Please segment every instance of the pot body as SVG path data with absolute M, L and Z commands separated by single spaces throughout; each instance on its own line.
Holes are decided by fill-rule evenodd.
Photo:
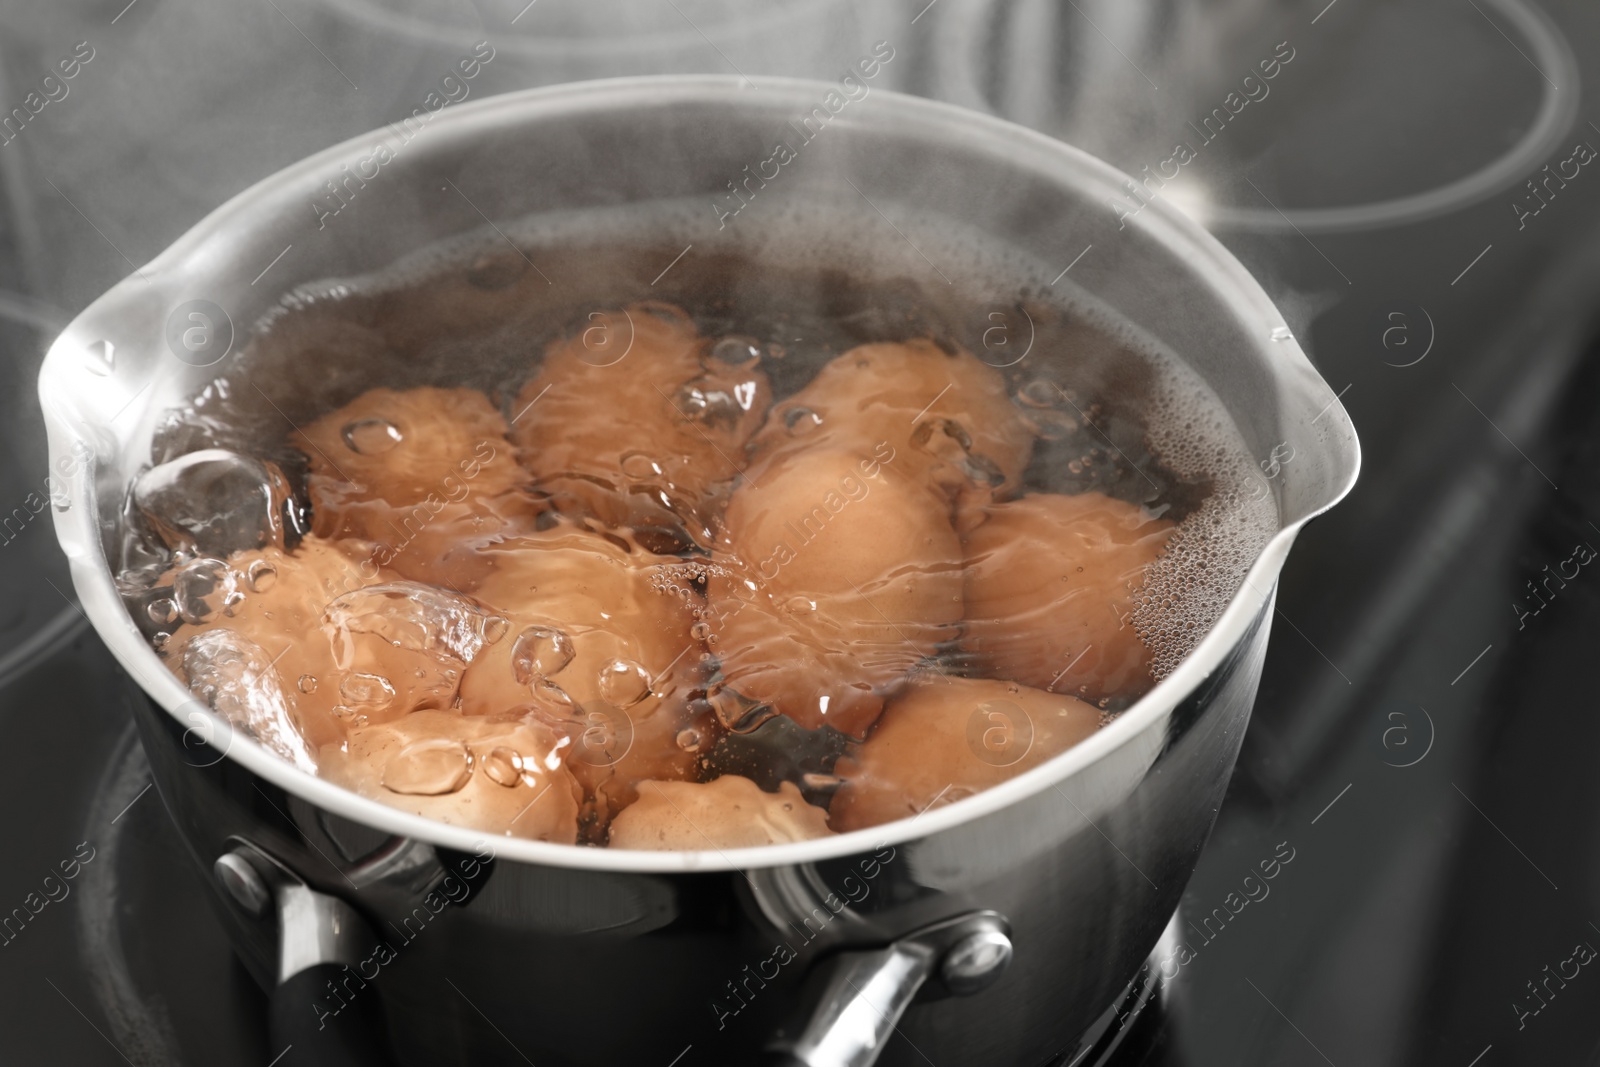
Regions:
M 470 103 L 433 117 L 422 131 L 391 129 L 336 147 L 248 190 L 82 314 L 55 344 L 41 374 L 56 524 L 85 612 L 130 674 L 129 694 L 163 798 L 202 867 L 245 841 L 367 916 L 379 939 L 303 1010 L 322 1019 L 365 997 L 383 1000 L 398 1057 L 410 1064 L 557 1064 L 674 1063 L 747 1063 L 782 1022 L 812 964 L 841 949 L 879 946 L 961 912 L 990 908 L 1008 920 L 1016 956 L 997 983 L 970 998 L 927 995 L 910 1006 L 880 1063 L 1043 1064 L 1075 1042 L 1127 984 L 1175 909 L 1222 800 L 1259 678 L 1277 576 L 1297 529 L 1348 491 L 1360 461 L 1351 424 L 1258 285 L 1220 245 L 1161 200 L 1139 200 L 1125 175 L 1058 142 L 944 105 L 819 83 L 671 77 L 587 84 Z M 1281 524 L 1199 646 L 1138 703 L 1075 748 L 1003 785 L 879 829 L 817 842 L 725 853 L 624 853 L 483 836 L 400 813 L 297 770 L 226 726 L 169 674 L 129 618 L 112 579 L 119 514 L 162 414 L 226 372 L 227 348 L 183 353 L 168 338 L 196 304 L 243 339 L 286 289 L 381 270 L 422 246 L 479 228 L 498 241 L 529 216 L 566 218 L 640 205 L 671 217 L 696 255 L 736 238 L 757 251 L 781 223 L 802 220 L 804 232 L 885 223 L 865 235 L 870 258 L 936 284 L 983 276 L 977 242 L 1001 243 L 1035 273 L 1041 299 L 1070 287 L 1181 359 L 1213 393 L 1257 458 L 1294 454 L 1268 481 Z M 274 926 L 218 893 L 219 909 L 248 965 L 265 983 L 273 976 Z
M 414 1066 L 535 1063 L 565 1067 L 669 1061 L 690 1045 L 696 1064 L 751 1064 L 791 1010 L 806 973 L 819 957 L 842 948 L 879 945 L 930 922 L 983 907 L 1009 919 L 1016 956 L 997 983 L 977 995 L 913 1003 L 879 1063 L 924 1064 L 920 1050 L 936 1050 L 940 1065 L 1041 1065 L 1066 1052 L 1127 985 L 1175 910 L 1223 798 L 1261 673 L 1271 607 L 1264 604 L 1245 637 L 1199 688 L 1083 772 L 987 816 L 933 834 L 817 863 L 718 872 L 645 874 L 550 867 L 493 859 L 493 838 L 474 855 L 437 853 L 405 877 L 369 883 L 367 857 L 395 848 L 395 840 L 308 803 L 192 740 L 178 722 L 131 685 L 129 695 L 160 793 L 200 866 L 207 868 L 241 838 L 269 851 L 321 890 L 355 903 L 373 922 L 381 942 L 340 983 L 302 1006 L 306 1014 L 336 1013 L 355 998 L 382 998 L 398 1059 Z M 269 983 L 276 951 L 274 927 L 247 915 L 212 882 L 219 911 L 252 971 Z

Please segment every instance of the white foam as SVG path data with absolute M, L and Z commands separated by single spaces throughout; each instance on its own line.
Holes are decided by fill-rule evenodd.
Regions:
M 1180 375 L 1161 379 L 1161 389 L 1147 416 L 1152 449 L 1176 473 L 1187 476 L 1206 475 L 1214 486 L 1202 504 L 1180 522 L 1163 554 L 1149 568 L 1130 621 L 1153 655 L 1152 672 L 1157 681 L 1167 676 L 1205 636 L 1240 587 L 1250 567 L 1277 528 L 1278 514 L 1273 494 L 1252 492 L 1262 477 L 1236 428 L 1205 395 L 1182 389 Z

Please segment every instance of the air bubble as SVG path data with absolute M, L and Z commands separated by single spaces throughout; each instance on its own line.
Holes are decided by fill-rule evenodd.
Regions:
M 625 660 L 614 660 L 602 668 L 599 680 L 599 691 L 603 700 L 620 708 L 630 707 L 644 700 L 650 693 L 650 676 L 644 667 L 636 662 Z
M 637 451 L 631 451 L 621 455 L 620 464 L 623 473 L 632 479 L 643 480 L 659 477 L 664 473 L 660 465 L 651 457 L 645 453 Z
M 750 338 L 741 336 L 729 336 L 719 339 L 710 349 L 711 358 L 721 363 L 744 369 L 753 366 L 760 361 L 762 351 L 758 344 Z
M 1061 411 L 1049 409 L 1041 409 L 1028 412 L 1025 420 L 1031 425 L 1037 436 L 1046 441 L 1058 441 L 1063 440 L 1080 430 L 1080 423 L 1074 416 Z
M 737 390 L 731 391 L 705 379 L 698 379 L 682 385 L 676 393 L 674 403 L 679 412 L 688 420 L 715 426 L 719 425 L 728 426 L 737 424 L 748 404 L 742 403 L 736 395 Z
M 459 741 L 435 738 L 411 743 L 391 758 L 385 767 L 382 779 L 383 786 L 393 792 L 410 795 L 440 795 L 456 792 L 466 785 L 471 775 L 472 765 L 470 753 Z
M 542 718 L 555 721 L 571 720 L 576 719 L 579 709 L 577 702 L 558 684 L 548 681 L 536 681 L 530 685 L 532 703 Z
M 225 561 L 209 558 L 202 558 L 193 561 L 182 568 L 173 579 L 174 601 L 179 615 L 185 622 L 195 625 L 206 623 L 231 606 L 230 599 L 237 594 L 237 574 Z
M 393 703 L 397 695 L 396 689 L 387 677 L 366 673 L 353 673 L 344 677 L 340 683 L 340 693 L 350 705 L 378 710 L 383 710 Z
M 253 592 L 264 593 L 271 589 L 277 580 L 277 569 L 273 564 L 263 559 L 258 559 L 250 563 L 246 571 L 246 583 Z
M 387 452 L 401 442 L 402 434 L 399 428 L 387 420 L 379 418 L 355 421 L 342 428 L 341 437 L 350 451 L 363 455 L 375 455 Z
M 698 752 L 703 745 L 704 739 L 700 730 L 692 727 L 681 729 L 676 735 L 675 740 L 677 747 L 687 752 Z
M 440 661 L 441 670 L 471 662 L 488 642 L 487 633 L 492 628 L 491 617 L 473 601 L 461 596 L 415 582 L 392 582 L 370 586 L 344 594 L 330 603 L 323 613 L 322 624 L 332 632 L 337 660 L 346 664 L 352 655 L 356 637 L 369 634 L 395 647 L 422 653 Z
M 219 558 L 268 545 L 283 547 L 288 529 L 304 531 L 304 516 L 281 469 L 275 464 L 220 449 L 206 449 L 186 454 L 140 473 L 133 484 L 132 497 L 137 509 L 168 549 Z
M 146 609 L 147 617 L 154 623 L 161 625 L 170 625 L 178 620 L 178 608 L 171 598 L 159 598 L 149 602 Z
M 318 681 L 314 675 L 308 674 L 302 674 L 297 681 L 297 687 L 301 693 L 308 694 L 314 693 L 317 689 L 318 685 Z
M 1004 472 L 991 459 L 971 453 L 973 441 L 963 426 L 951 419 L 933 418 L 919 423 L 913 431 L 911 438 L 913 445 L 928 454 L 957 468 L 970 480 L 980 485 L 990 487 L 1000 486 L 1005 480 Z
M 512 651 L 512 670 L 518 684 L 532 686 L 557 674 L 571 662 L 575 654 L 571 638 L 562 630 L 541 626 L 531 626 L 520 632 Z
M 508 788 L 515 787 L 521 781 L 522 769 L 522 760 L 519 754 L 513 749 L 505 747 L 496 747 L 480 760 L 480 764 L 486 776 L 496 784 Z
M 1055 383 L 1045 379 L 1035 379 L 1022 387 L 1017 394 L 1017 400 L 1028 407 L 1044 409 L 1057 406 L 1063 402 L 1062 393 Z

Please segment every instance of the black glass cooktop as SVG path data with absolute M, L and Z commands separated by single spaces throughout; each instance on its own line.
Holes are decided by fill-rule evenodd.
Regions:
M 1180 912 L 1149 969 L 1154 988 L 1111 1052 L 1084 1053 L 1077 1062 L 1162 1065 L 1586 1064 L 1600 1062 L 1600 775 L 1600 726 L 1588 674 L 1600 629 L 1600 193 L 1600 98 L 1600 9 L 1574 0 L 1385 0 L 922 3 L 855 4 L 848 18 L 775 51 L 753 30 L 636 53 L 640 68 L 826 74 L 832 49 L 852 57 L 856 35 L 893 36 L 905 59 L 898 87 L 993 111 L 1083 144 L 1134 174 L 1191 155 L 1159 190 L 1206 222 L 1263 280 L 1359 427 L 1366 460 L 1352 498 L 1304 531 L 1283 576 L 1266 672 L 1243 755 Z M 232 193 L 311 150 L 392 119 L 453 42 L 356 0 L 255 5 L 123 1 L 17 9 L 0 48 L 0 92 L 23 101 L 42 72 L 85 40 L 95 52 L 70 87 L 0 146 L 4 209 L 0 285 L 4 402 L 0 449 L 0 791 L 7 828 L 0 901 L 0 1062 L 96 1064 L 269 1064 L 263 997 L 235 960 L 149 779 L 111 659 L 78 614 L 52 533 L 33 375 L 47 341 L 72 313 Z M 501 33 L 506 61 L 486 68 L 479 94 L 618 70 L 545 54 L 496 8 L 459 6 L 460 34 Z M 682 1064 L 715 1063 L 710 1050 L 690 1050 Z

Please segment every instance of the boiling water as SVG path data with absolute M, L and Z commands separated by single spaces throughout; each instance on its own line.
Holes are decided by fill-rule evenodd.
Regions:
M 138 479 L 125 510 L 120 581 L 135 618 L 159 649 L 183 626 L 221 621 L 272 584 L 279 564 L 259 556 L 239 572 L 228 555 L 278 545 L 296 559 L 314 520 L 307 489 L 308 459 L 291 434 L 375 388 L 466 387 L 483 391 L 507 422 L 540 415 L 518 398 L 548 344 L 584 332 L 625 306 L 645 299 L 682 308 L 720 361 L 766 375 L 773 413 L 801 422 L 809 415 L 783 405 L 832 359 L 861 344 L 930 339 L 947 350 L 963 349 L 996 370 L 1035 441 L 1015 494 L 1101 494 L 1176 524 L 1164 552 L 1149 566 L 1125 621 L 1151 650 L 1143 681 L 1088 698 L 1113 715 L 1172 670 L 1213 625 L 1278 522 L 1273 499 L 1223 405 L 1182 362 L 1078 292 L 1045 283 L 1049 271 L 965 233 L 918 253 L 964 268 L 951 285 L 896 264 L 848 237 L 779 239 L 770 228 L 740 246 L 685 250 L 669 211 L 649 220 L 608 212 L 535 220 L 487 240 L 474 236 L 424 250 L 380 274 L 301 288 L 258 324 L 246 349 L 184 408 L 171 412 L 154 437 L 151 469 Z M 338 626 L 370 635 L 418 657 L 404 680 L 356 670 L 340 678 L 273 676 L 269 653 L 242 638 L 225 642 L 226 662 L 212 663 L 191 643 L 184 671 L 215 706 L 287 758 L 309 766 L 322 739 L 296 739 L 284 701 L 339 689 L 335 714 L 359 725 L 364 705 L 404 699 L 412 710 L 452 711 L 462 676 L 485 651 L 505 647 L 518 684 L 557 703 L 559 672 L 574 656 L 560 628 L 520 627 L 460 590 L 418 589 L 428 612 L 354 611 L 408 583 L 368 587 L 345 577 Z M 652 588 L 689 606 L 699 662 L 684 684 L 690 706 L 667 740 L 687 761 L 660 777 L 706 779 L 737 773 L 770 790 L 792 780 L 810 802 L 825 806 L 840 783 L 837 760 L 852 749 L 852 736 L 823 724 L 807 726 L 737 694 L 739 714 L 718 705 L 717 613 L 705 599 L 725 562 L 713 549 L 719 523 L 714 515 L 607 532 L 623 551 L 672 557 L 654 566 Z M 419 760 L 438 771 L 443 748 L 418 741 L 390 762 L 396 782 L 448 780 L 449 789 L 385 787 L 426 796 L 463 789 L 477 749 L 462 741 L 439 774 L 399 773 Z M 503 787 L 537 782 L 534 754 L 498 743 L 477 757 L 484 774 Z M 654 695 L 651 673 L 624 656 L 604 667 L 608 707 Z M 983 673 L 952 630 L 910 669 L 950 677 Z M 377 456 L 399 443 L 398 431 L 380 418 L 346 424 L 342 444 L 354 455 Z M 635 796 L 631 786 L 598 803 L 589 780 L 581 840 L 600 842 L 606 819 Z M 615 736 L 589 752 L 586 732 L 555 740 L 551 757 L 615 766 Z M 622 463 L 657 472 L 682 457 L 640 451 Z M 796 205 L 788 233 L 816 234 L 819 222 Z M 646 725 L 630 722 L 627 751 L 639 755 Z M 627 419 L 596 395 L 595 419 Z M 260 688 L 266 678 L 273 693 L 230 694 L 229 685 Z M 849 235 L 855 229 L 835 214 L 825 231 Z M 547 511 L 529 528 L 549 531 L 558 520 Z M 584 720 L 569 694 L 563 714 Z M 360 659 L 352 644 L 341 662 Z

